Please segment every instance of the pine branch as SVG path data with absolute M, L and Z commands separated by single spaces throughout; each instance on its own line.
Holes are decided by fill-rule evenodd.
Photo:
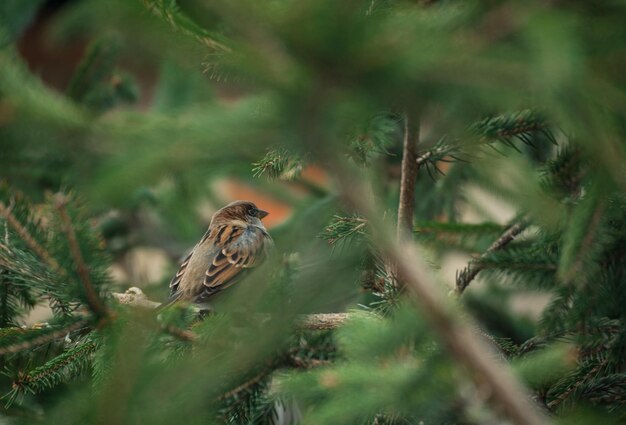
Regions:
M 393 144 L 398 128 L 399 120 L 398 116 L 388 113 L 381 113 L 365 121 L 349 138 L 348 145 L 349 149 L 347 155 L 355 161 L 358 165 L 366 166 L 370 164 L 373 157 L 377 154 L 390 154 L 388 147 Z
M 481 138 L 479 142 L 488 144 L 494 141 L 498 141 L 514 149 L 520 151 L 511 140 L 516 139 L 527 145 L 534 146 L 532 138 L 533 133 L 539 132 L 545 136 L 551 143 L 556 144 L 556 140 L 549 130 L 546 121 L 540 114 L 533 110 L 523 110 L 518 112 L 491 117 L 482 120 L 474 124 L 470 130 L 475 134 Z
M 420 128 L 418 118 L 410 117 L 406 114 L 405 119 L 403 149 L 403 153 L 401 169 L 400 196 L 398 210 L 397 235 L 399 238 L 407 232 L 411 232 L 413 227 L 413 220 L 415 205 L 415 186 L 418 170 L 416 145 L 419 139 L 419 132 Z
M 303 162 L 299 157 L 292 155 L 285 149 L 272 149 L 267 151 L 264 157 L 257 162 L 253 163 L 253 168 L 252 172 L 255 177 L 259 177 L 265 174 L 271 179 L 277 179 L 283 181 L 292 181 L 299 178 L 303 169 Z
M 123 293 L 111 293 L 111 296 L 115 299 L 121 304 L 144 309 L 155 309 L 159 307 L 161 303 L 149 300 L 140 288 L 135 287 L 131 287 Z
M 369 221 L 373 239 L 387 258 L 396 266 L 399 277 L 412 295 L 421 312 L 441 339 L 455 359 L 469 370 L 470 376 L 476 385 L 488 389 L 493 405 L 501 409 L 508 419 L 518 425 L 544 425 L 550 422 L 529 400 L 529 396 L 506 365 L 496 360 L 492 346 L 483 336 L 474 332 L 472 322 L 459 312 L 442 293 L 431 275 L 427 266 L 411 243 L 403 242 L 389 238 L 389 233 L 384 225 L 378 220 L 378 209 L 370 199 L 364 195 L 367 191 L 360 181 L 355 181 L 352 176 L 341 169 L 335 169 L 340 185 L 341 194 L 348 203 L 358 209 Z
M 188 342 L 192 342 L 196 341 L 198 337 L 197 334 L 191 331 L 184 330 L 172 325 L 166 325 L 161 327 L 162 330 L 172 336 L 182 341 Z
M 319 236 L 327 241 L 331 245 L 335 245 L 337 242 L 351 238 L 364 235 L 367 224 L 367 220 L 364 219 L 355 215 L 348 217 L 343 217 L 335 214 L 332 221 L 327 225 Z
M 439 167 L 437 162 L 467 162 L 466 157 L 472 154 L 478 148 L 482 146 L 488 146 L 500 153 L 493 144 L 500 143 L 510 147 L 519 152 L 519 148 L 515 145 L 514 140 L 518 140 L 529 146 L 536 147 L 535 138 L 537 133 L 541 134 L 552 143 L 556 145 L 556 140 L 549 130 L 545 119 L 535 111 L 531 110 L 522 111 L 486 118 L 472 125 L 469 130 L 471 137 L 466 141 L 455 141 L 447 144 L 445 137 L 440 140 L 429 150 L 419 153 L 416 159 L 418 170 L 425 166 L 430 176 L 434 178 L 433 172 L 443 174 Z
M 583 264 L 587 255 L 594 245 L 594 242 L 598 236 L 598 229 L 602 222 L 603 214 L 605 210 L 605 203 L 601 200 L 596 206 L 588 222 L 584 236 L 581 241 L 575 256 L 574 256 L 571 267 L 563 273 L 563 281 L 569 283 L 573 281 L 578 273 L 582 271 Z
M 350 317 L 350 313 L 322 313 L 299 316 L 296 320 L 295 325 L 297 328 L 311 330 L 329 330 L 334 329 L 344 324 Z M 131 287 L 124 293 L 114 293 L 110 294 L 121 304 L 144 309 L 154 309 L 160 306 L 161 303 L 149 300 L 140 288 Z M 180 329 L 173 330 L 172 335 L 179 337 L 183 340 L 193 341 L 196 337 L 191 333 L 180 334 Z M 172 331 L 172 329 L 163 329 L 167 332 Z
M 79 64 L 67 87 L 67 96 L 78 102 L 84 102 L 87 95 L 102 81 L 109 78 L 113 72 L 115 61 L 119 52 L 120 45 L 117 40 L 110 38 L 101 38 L 91 43 L 87 51 Z
M 199 26 L 181 12 L 175 1 L 151 0 L 144 0 L 143 2 L 149 11 L 170 25 L 174 29 L 180 31 L 181 33 L 192 37 L 213 50 L 220 52 L 231 52 L 230 48 L 218 41 L 207 31 Z
M 219 396 L 218 399 L 223 400 L 237 395 L 247 390 L 258 383 L 272 372 L 269 370 L 264 370 L 259 373 L 240 385 Z
M 127 289 L 124 293 L 111 293 L 111 295 L 118 303 L 141 309 L 152 310 L 159 308 L 162 304 L 161 303 L 149 300 L 140 288 L 132 287 Z M 157 328 L 162 331 L 184 342 L 192 342 L 196 341 L 198 337 L 196 333 L 176 327 L 174 325 L 158 323 L 152 320 L 148 319 L 148 325 L 153 328 Z
M 350 313 L 317 313 L 319 314 L 300 315 L 296 321 L 296 327 L 309 330 L 330 330 L 335 329 L 343 325 L 350 317 Z
M 582 386 L 589 381 L 592 376 L 597 374 L 599 370 L 604 366 L 601 362 L 594 365 L 587 370 L 583 367 L 584 368 L 578 368 L 574 373 L 574 378 L 572 384 L 568 386 L 565 390 L 547 404 L 548 407 L 553 410 L 557 408 L 561 404 L 570 397 L 571 394 L 576 392 Z
M 7 208 L 4 203 L 0 201 L 0 213 L 7 221 L 10 226 L 31 250 L 49 266 L 56 272 L 62 275 L 65 273 L 60 267 L 57 261 L 52 257 L 50 255 L 46 249 L 42 247 L 12 213 L 12 207 L 10 204 Z
M 445 249 L 460 249 L 466 251 L 475 252 L 477 246 L 482 246 L 488 241 L 490 244 L 493 239 L 499 237 L 507 227 L 492 223 L 467 223 L 443 221 L 420 221 L 415 224 L 414 234 L 417 240 L 421 242 Z
M 285 366 L 290 367 L 295 367 L 301 369 L 309 369 L 331 364 L 330 361 L 315 359 L 309 359 L 305 360 L 301 358 L 290 349 L 285 357 L 279 357 L 268 362 L 266 368 L 249 379 L 231 390 L 221 395 L 218 399 L 222 400 L 241 394 L 260 382 L 266 377 L 273 373 L 275 370 Z M 314 315 L 317 316 L 333 316 L 330 314 L 326 314 L 324 315 Z M 323 328 L 314 328 L 317 330 L 327 330 Z M 329 330 L 334 328 L 328 328 Z
M 69 368 L 74 375 L 81 371 L 85 365 L 89 364 L 89 354 L 94 352 L 97 346 L 93 341 L 88 341 L 66 351 L 42 365 L 26 373 L 19 373 L 17 379 L 12 383 L 13 390 L 10 395 L 10 399 L 9 403 L 20 393 L 28 392 L 35 393 L 54 386 L 67 379 L 67 373 Z
M 452 145 L 442 145 L 429 150 L 422 153 L 417 157 L 415 161 L 419 170 L 424 165 L 433 161 L 433 158 L 438 159 L 458 149 L 457 147 Z
M 55 204 L 63 225 L 62 229 L 68 240 L 71 255 L 72 255 L 81 282 L 85 291 L 88 305 L 94 314 L 101 318 L 106 318 L 109 314 L 106 307 L 100 298 L 91 280 L 89 269 L 85 263 L 69 216 L 66 208 L 67 198 L 61 194 L 57 194 Z
M 527 227 L 528 223 L 524 221 L 519 221 L 513 225 L 508 229 L 482 254 L 480 258 L 484 258 L 489 254 L 503 248 L 511 242 Z M 467 267 L 457 274 L 456 283 L 456 291 L 460 296 L 472 281 L 484 267 L 480 262 L 480 260 L 471 260 Z
M 13 354 L 36 347 L 66 336 L 69 333 L 83 328 L 89 325 L 90 321 L 85 318 L 74 318 L 74 321 L 62 326 L 52 326 L 40 329 L 26 330 L 19 328 L 12 328 L 0 335 L 0 356 L 8 354 Z

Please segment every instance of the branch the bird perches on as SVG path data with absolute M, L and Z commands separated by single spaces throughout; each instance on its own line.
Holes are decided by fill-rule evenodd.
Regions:
M 350 317 L 352 313 L 321 313 L 317 314 L 299 315 L 295 323 L 296 328 L 310 330 L 329 330 L 337 328 L 346 322 Z M 113 298 L 121 304 L 144 309 L 154 309 L 162 304 L 155 301 L 149 300 L 140 288 L 135 287 L 131 287 L 123 293 L 112 293 Z

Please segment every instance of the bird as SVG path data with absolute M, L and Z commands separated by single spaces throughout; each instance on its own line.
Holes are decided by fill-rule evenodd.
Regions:
M 204 235 L 183 261 L 170 283 L 170 298 L 163 306 L 182 301 L 197 305 L 204 309 L 211 310 L 209 302 L 214 296 L 242 279 L 250 269 L 259 266 L 266 258 L 273 245 L 273 241 L 261 220 L 266 217 L 269 213 L 258 208 L 253 202 L 238 200 L 227 205 L 215 212 Z

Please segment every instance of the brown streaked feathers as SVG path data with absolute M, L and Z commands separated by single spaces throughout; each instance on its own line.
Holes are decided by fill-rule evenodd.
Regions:
M 241 279 L 249 269 L 258 265 L 263 261 L 273 241 L 260 220 L 268 213 L 259 209 L 250 201 L 236 201 L 219 210 L 213 215 L 207 231 L 202 238 L 183 262 L 170 284 L 171 291 L 170 302 L 181 300 L 202 304 L 207 302 L 211 296 L 230 286 Z

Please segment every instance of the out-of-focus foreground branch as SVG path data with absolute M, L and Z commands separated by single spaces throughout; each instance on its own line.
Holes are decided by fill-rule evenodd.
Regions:
M 493 406 L 514 423 L 518 425 L 543 425 L 549 423 L 548 419 L 530 400 L 529 395 L 505 364 L 499 361 L 495 351 L 485 337 L 475 332 L 472 323 L 444 293 L 437 285 L 430 271 L 412 242 L 390 238 L 390 232 L 380 220 L 374 201 L 365 195 L 369 191 L 363 186 L 362 179 L 355 179 L 353 173 L 348 173 L 342 166 L 333 170 L 339 178 L 341 194 L 346 202 L 356 208 L 370 222 L 373 241 L 376 245 L 395 266 L 398 276 L 433 329 L 439 336 L 453 357 L 467 369 L 476 386 L 485 389 Z

